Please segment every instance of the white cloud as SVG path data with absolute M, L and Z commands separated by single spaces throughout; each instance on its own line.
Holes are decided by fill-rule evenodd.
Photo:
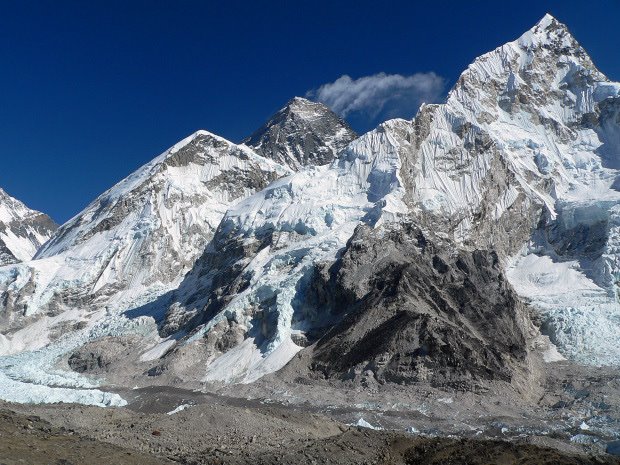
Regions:
M 343 117 L 357 113 L 373 120 L 380 117 L 391 118 L 397 117 L 410 118 L 414 116 L 421 103 L 432 103 L 440 101 L 443 97 L 445 86 L 445 80 L 433 72 L 425 73 L 418 73 L 408 76 L 397 74 L 387 74 L 382 72 L 377 74 L 354 79 L 347 75 L 342 76 L 333 82 L 324 84 L 315 90 L 308 92 L 308 96 L 327 105 L 336 113 Z

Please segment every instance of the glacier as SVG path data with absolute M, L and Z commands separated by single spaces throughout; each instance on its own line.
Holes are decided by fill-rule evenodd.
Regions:
M 331 165 L 312 167 L 277 181 L 264 190 L 242 201 L 226 213 L 213 241 L 241 241 L 254 252 L 241 257 L 243 274 L 251 276 L 243 291 L 238 293 L 212 318 L 199 328 L 192 328 L 193 334 L 180 344 L 194 343 L 223 321 L 233 321 L 251 335 L 243 343 L 220 355 L 216 354 L 208 365 L 203 381 L 250 382 L 285 365 L 302 347 L 292 341 L 291 336 L 301 337 L 314 327 L 327 324 L 320 308 L 304 308 L 304 287 L 317 262 L 333 262 L 359 224 L 365 223 L 377 226 L 387 221 L 395 221 L 408 210 L 402 200 L 404 194 L 399 176 L 400 166 L 399 152 L 403 143 L 395 136 L 407 122 L 393 119 L 351 143 Z M 211 295 L 219 293 L 215 286 L 207 284 L 189 286 L 192 293 L 184 298 L 192 302 L 190 306 L 182 304 L 184 296 L 177 296 L 181 305 L 176 307 L 174 317 L 178 319 L 178 312 L 199 312 Z M 207 275 L 210 270 L 198 268 L 196 275 Z M 255 330 L 268 324 L 268 331 Z M 203 298 L 195 298 L 196 287 Z

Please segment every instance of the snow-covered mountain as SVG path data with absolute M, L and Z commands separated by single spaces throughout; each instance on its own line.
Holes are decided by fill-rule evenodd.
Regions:
M 10 196 L 0 188 L 0 266 L 13 263 L 29 260 L 34 256 L 39 247 L 49 239 L 57 227 L 53 220 L 43 213 L 30 209 L 21 202 Z
M 204 131 L 199 131 L 180 142 L 97 198 L 83 211 L 58 229 L 51 239 L 40 249 L 34 260 L 0 269 L 0 290 L 5 295 L 2 329 L 23 329 L 31 337 L 20 337 L 20 332 L 1 338 L 0 347 L 4 353 L 43 346 L 64 325 L 94 320 L 92 313 L 119 312 L 141 305 L 174 288 L 200 255 L 227 209 L 235 202 L 266 186 L 274 180 L 289 173 L 288 169 L 258 155 L 246 147 L 237 145 Z M 41 318 L 46 321 L 44 334 L 30 332 L 29 323 Z
M 542 341 L 524 303 L 532 303 L 543 329 L 564 356 L 589 364 L 620 364 L 620 308 L 616 283 L 620 275 L 619 219 L 620 193 L 616 189 L 620 169 L 620 84 L 608 81 L 564 26 L 548 15 L 520 38 L 476 59 L 460 77 L 443 105 L 424 105 L 412 121 L 391 120 L 349 143 L 353 132 L 324 107 L 296 98 L 254 135 L 239 146 L 202 131 L 186 139 L 107 192 L 57 232 L 31 262 L 0 268 L 3 326 L 13 332 L 0 338 L 0 348 L 15 356 L 0 358 L 0 377 L 46 385 L 82 387 L 91 385 L 77 374 L 58 371 L 57 362 L 71 355 L 69 365 L 85 373 L 93 360 L 106 359 L 106 375 L 143 382 L 249 382 L 285 366 L 301 350 L 308 369 L 327 376 L 354 377 L 370 372 L 377 380 L 402 382 L 420 380 L 457 384 L 497 379 L 518 384 L 536 375 L 535 351 Z M 120 343 L 126 356 L 112 358 Z
M 339 320 L 307 297 L 316 263 L 334 263 L 360 223 L 377 227 L 387 220 L 414 222 L 427 237 L 463 250 L 486 249 L 496 250 L 518 292 L 540 310 L 544 330 L 564 355 L 586 363 L 617 364 L 620 354 L 613 343 L 620 335 L 620 307 L 616 300 L 617 265 L 613 212 L 620 195 L 614 188 L 618 154 L 618 108 L 620 86 L 604 77 L 564 26 L 548 15 L 522 37 L 476 59 L 461 76 L 443 105 L 424 105 L 413 121 L 393 120 L 352 142 L 330 166 L 307 170 L 282 181 L 244 201 L 228 212 L 199 265 L 198 279 L 189 274 L 190 284 L 182 292 L 199 289 L 198 294 L 174 303 L 165 324 L 186 322 L 183 311 L 190 311 L 189 330 L 195 333 L 182 345 L 205 339 L 238 341 L 233 345 L 216 343 L 208 350 L 205 380 L 250 381 L 285 364 L 320 328 Z M 521 334 L 534 336 L 523 322 Z M 225 250 L 225 261 L 216 259 Z M 541 260 L 545 266 L 531 266 Z
M 616 216 L 620 194 L 616 189 L 620 156 L 620 84 L 611 82 L 598 71 L 585 51 L 562 24 L 547 14 L 533 29 L 516 40 L 478 58 L 461 76 L 444 105 L 423 106 L 414 122 L 416 149 L 403 163 L 408 204 L 427 228 L 439 228 L 464 246 L 492 248 L 504 255 L 519 254 L 509 261 L 508 277 L 518 292 L 542 312 L 543 328 L 564 355 L 585 363 L 620 364 L 620 352 L 614 343 L 620 336 L 616 281 L 619 275 Z
M 340 118 L 325 105 L 302 98 L 296 97 L 291 100 L 254 133 L 242 142 L 252 148 L 258 153 L 279 163 L 287 166 L 296 171 L 305 166 L 314 165 L 325 165 L 334 160 L 339 152 L 350 142 L 356 138 L 355 132 Z
M 50 360 L 98 336 L 136 331 L 150 334 L 155 328 L 140 324 L 167 309 L 157 307 L 159 300 L 178 285 L 208 244 L 224 213 L 237 202 L 282 177 L 292 173 L 289 168 L 257 154 L 245 145 L 237 145 L 205 131 L 199 131 L 174 146 L 100 196 L 83 211 L 58 229 L 33 260 L 0 269 L 0 292 L 3 296 L 0 317 L 0 351 L 6 355 L 29 351 L 31 355 L 29 380 L 46 384 L 39 377 Z M 148 317 L 142 318 L 135 313 L 149 303 L 153 305 Z M 332 141 L 335 135 L 328 130 L 324 134 L 315 133 L 314 137 Z M 64 386 L 56 377 L 54 385 Z M 133 310 L 131 317 L 122 314 Z M 83 380 L 77 384 L 90 385 Z

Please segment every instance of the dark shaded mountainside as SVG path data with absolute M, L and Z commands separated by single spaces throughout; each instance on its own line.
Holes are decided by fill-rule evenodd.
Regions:
M 411 223 L 379 232 L 366 227 L 359 227 L 338 262 L 325 270 L 318 269 L 313 288 L 317 304 L 345 315 L 341 322 L 328 330 L 312 349 L 310 367 L 328 377 L 353 378 L 372 375 L 377 381 L 404 384 L 420 382 L 463 389 L 472 389 L 485 380 L 500 380 L 510 382 L 516 377 L 534 378 L 528 363 L 529 342 L 536 333 L 529 319 L 528 310 L 505 279 L 496 253 L 492 251 L 460 251 L 450 254 L 444 244 L 436 245 Z

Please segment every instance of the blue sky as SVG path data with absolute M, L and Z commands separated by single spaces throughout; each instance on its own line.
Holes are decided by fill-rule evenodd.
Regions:
M 548 11 L 566 24 L 605 74 L 620 81 L 620 36 L 617 32 L 620 0 L 584 2 L 570 1 L 468 2 L 362 1 L 219 2 L 167 1 L 18 1 L 0 0 L 0 186 L 32 207 L 48 213 L 58 222 L 66 221 L 107 188 L 196 129 L 206 129 L 237 142 L 258 127 L 293 95 L 317 95 L 322 88 L 359 131 L 367 130 L 385 116 L 410 116 L 421 98 L 437 98 L 448 90 L 463 69 L 477 56 L 515 38 L 535 24 Z M 369 98 L 365 107 L 355 108 L 336 98 L 341 89 L 361 92 L 385 81 L 376 75 L 383 72 L 399 95 L 399 99 Z

